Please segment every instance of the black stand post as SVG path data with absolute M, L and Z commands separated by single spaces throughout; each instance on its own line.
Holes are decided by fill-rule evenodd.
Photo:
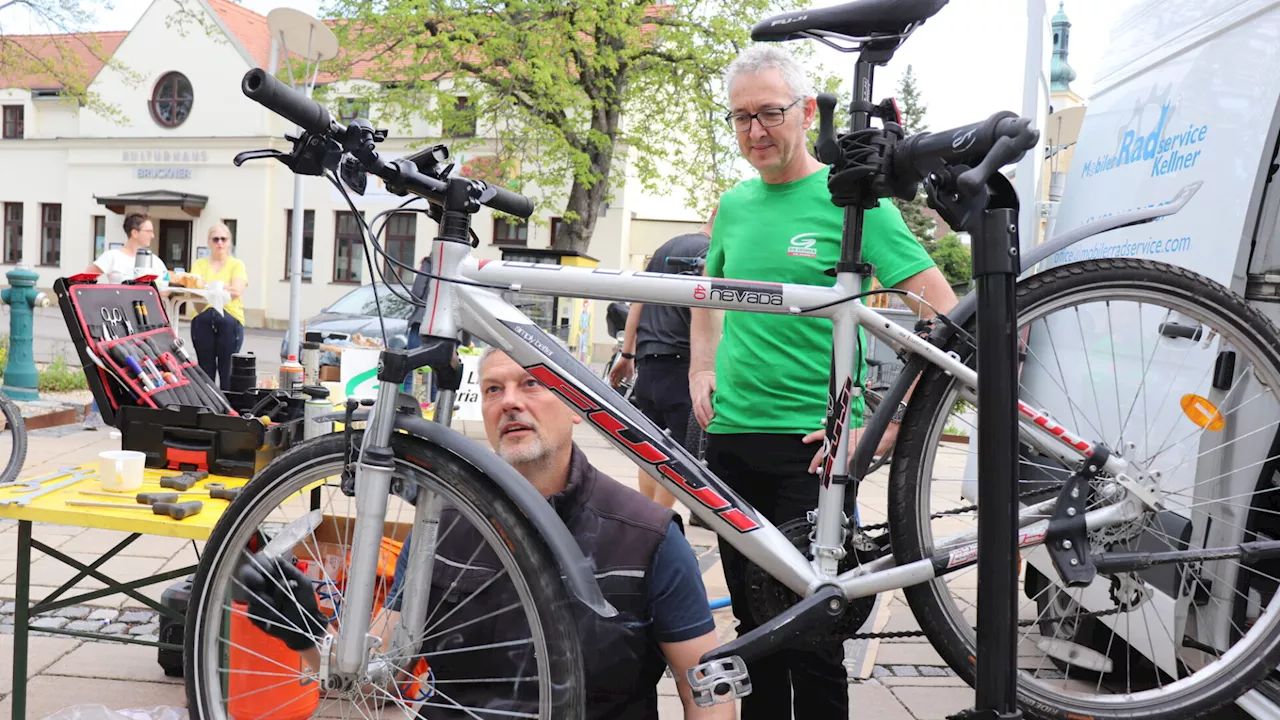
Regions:
M 1019 267 L 1016 200 L 1014 208 L 996 207 L 983 211 L 973 244 L 973 265 L 978 297 L 977 323 L 978 403 L 983 415 L 978 430 L 978 551 L 978 624 L 975 708 L 953 717 L 964 720 L 1001 720 L 1022 718 L 1016 700 L 1017 680 L 1017 583 L 1016 540 L 1018 512 L 1016 493 L 1018 460 L 1015 284 Z M 1008 183 L 999 175 L 992 184 Z

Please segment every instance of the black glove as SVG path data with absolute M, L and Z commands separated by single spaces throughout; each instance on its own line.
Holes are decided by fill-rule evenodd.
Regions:
M 239 574 L 243 588 L 248 594 L 247 602 L 250 621 L 264 632 L 280 639 L 292 650 L 301 651 L 314 647 L 318 637 L 323 635 L 328 622 L 326 617 L 319 609 L 316 594 L 309 578 L 290 562 L 267 557 L 259 553 L 243 565 Z

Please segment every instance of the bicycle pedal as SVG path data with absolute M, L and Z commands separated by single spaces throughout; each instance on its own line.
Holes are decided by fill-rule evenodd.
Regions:
M 696 705 L 700 707 L 709 707 L 716 704 L 734 701 L 751 694 L 752 686 L 745 663 L 739 656 L 730 656 L 697 665 L 687 671 L 692 695 Z

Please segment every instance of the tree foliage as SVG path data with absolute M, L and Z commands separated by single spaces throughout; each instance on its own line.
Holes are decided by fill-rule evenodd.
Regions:
M 930 250 L 930 254 L 950 284 L 954 285 L 965 284 L 971 280 L 972 274 L 971 255 L 969 247 L 962 243 L 956 233 L 950 232 L 938 239 Z
M 900 81 L 895 98 L 901 115 L 904 133 L 908 136 L 927 129 L 927 107 L 924 103 L 917 85 L 912 65 L 908 65 Z M 930 249 L 934 244 L 935 218 L 929 214 L 926 197 L 921 190 L 912 201 L 894 200 L 902 214 L 905 222 L 910 230 L 925 247 Z
M 690 205 L 707 213 L 721 192 L 738 180 L 736 144 L 726 114 L 721 78 L 729 62 L 748 44 L 751 24 L 771 14 L 801 7 L 805 0 L 743 0 L 730 5 L 705 0 L 668 4 L 637 0 L 451 0 L 331 0 L 336 32 L 347 55 L 338 72 L 376 82 L 380 120 L 442 122 L 446 128 L 477 121 L 478 131 L 474 138 L 444 137 L 456 149 L 474 148 L 477 155 L 493 156 L 485 168 L 491 178 L 522 190 L 539 200 L 542 209 L 564 208 L 554 244 L 559 248 L 586 251 L 600 207 L 621 184 L 622 176 L 637 178 L 646 190 L 671 195 L 682 188 Z M 464 109 L 454 105 L 459 96 L 468 98 Z
M 93 79 L 88 72 L 86 60 L 90 59 L 119 73 L 127 83 L 136 84 L 142 78 L 111 57 L 110 52 L 90 30 L 95 21 L 97 11 L 111 9 L 110 3 L 75 0 L 0 0 L 0 86 L 27 88 L 31 85 L 62 87 L 62 96 L 102 116 L 118 122 L 126 118 L 121 109 L 88 88 Z M 24 14 L 38 35 L 16 35 L 9 30 Z

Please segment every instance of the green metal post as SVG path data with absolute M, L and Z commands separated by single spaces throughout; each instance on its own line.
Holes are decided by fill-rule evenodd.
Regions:
M 7 365 L 4 369 L 3 392 L 16 400 L 34 401 L 39 399 L 38 388 L 38 374 L 35 366 L 33 346 L 34 334 L 34 307 L 48 305 L 48 300 L 44 293 L 34 289 L 40 275 L 26 267 L 20 265 L 6 274 L 10 288 L 0 292 L 0 300 L 10 306 L 11 324 Z

